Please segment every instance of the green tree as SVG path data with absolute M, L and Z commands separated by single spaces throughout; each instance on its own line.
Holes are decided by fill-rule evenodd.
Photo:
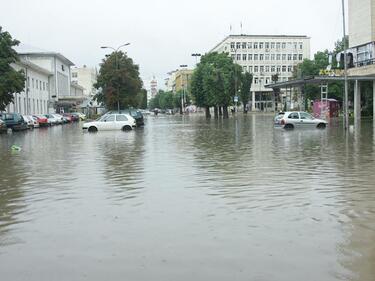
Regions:
M 243 109 L 245 113 L 246 111 L 246 106 L 249 102 L 250 98 L 250 90 L 252 85 L 253 75 L 248 72 L 245 72 L 242 76 L 242 82 L 240 95 L 241 101 L 243 104 Z
M 191 93 L 196 105 L 200 107 L 204 107 L 206 110 L 206 117 L 210 119 L 210 107 L 215 107 L 215 117 L 217 117 L 217 107 L 223 107 L 223 114 L 224 118 L 228 118 L 228 106 L 233 103 L 233 97 L 237 95 L 236 90 L 240 89 L 241 85 L 241 78 L 242 68 L 238 65 L 234 63 L 227 53 L 220 53 L 212 52 L 214 53 L 209 53 L 201 57 L 201 61 L 193 73 L 191 87 Z
M 137 94 L 141 93 L 142 81 L 139 75 L 139 66 L 134 64 L 132 59 L 121 51 L 117 52 L 112 52 L 112 54 L 106 57 L 101 63 L 98 78 L 95 87 L 102 90 L 95 97 L 98 102 L 103 102 L 108 109 L 117 109 L 119 104 L 119 108 L 130 107 L 137 107 Z
M 25 76 L 23 71 L 16 71 L 11 65 L 12 63 L 16 63 L 19 59 L 17 54 L 13 47 L 18 45 L 19 41 L 12 38 L 10 34 L 6 31 L 2 31 L 2 27 L 0 25 L 0 111 L 3 111 L 12 101 L 13 103 L 14 93 L 20 93 L 24 89 L 25 85 Z
M 147 107 L 147 91 L 145 89 L 141 89 L 141 90 L 136 96 L 136 107 L 142 109 L 146 109 Z

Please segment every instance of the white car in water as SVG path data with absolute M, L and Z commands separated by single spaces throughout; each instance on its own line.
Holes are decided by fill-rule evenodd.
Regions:
M 297 128 L 312 128 L 325 129 L 327 126 L 328 122 L 324 120 L 313 117 L 312 115 L 306 112 L 287 112 L 283 113 L 280 113 L 275 117 L 274 124 L 276 127 L 280 127 L 285 129 L 287 130 L 291 130 Z
M 111 130 L 118 130 L 127 131 L 131 130 L 136 126 L 136 122 L 134 118 L 127 114 L 118 114 L 114 113 L 112 114 L 108 114 L 104 115 L 96 121 L 84 123 L 83 126 L 83 130 L 87 130 L 89 132 L 93 132 Z

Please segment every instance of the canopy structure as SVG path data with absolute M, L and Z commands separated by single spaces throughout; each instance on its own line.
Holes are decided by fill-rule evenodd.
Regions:
M 278 82 L 271 84 L 265 85 L 265 88 L 269 88 L 275 90 L 279 90 L 283 89 L 286 91 L 286 95 L 288 98 L 288 91 L 290 94 L 290 101 L 291 99 L 292 88 L 298 88 L 303 89 L 303 87 L 309 84 L 317 85 L 321 85 L 321 94 L 322 100 L 327 99 L 329 94 L 328 87 L 329 83 L 338 82 L 345 82 L 345 76 L 310 76 L 301 79 L 297 79 L 283 82 Z M 369 75 L 365 76 L 347 76 L 349 82 L 354 82 L 354 116 L 355 120 L 360 120 L 361 116 L 361 91 L 360 82 L 373 82 L 373 108 L 375 113 L 375 75 Z M 374 122 L 375 120 L 375 114 L 374 114 Z

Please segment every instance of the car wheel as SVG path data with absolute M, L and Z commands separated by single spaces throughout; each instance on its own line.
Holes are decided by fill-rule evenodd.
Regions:
M 317 125 L 317 128 L 320 129 L 325 129 L 326 128 L 326 124 L 322 123 L 321 123 Z
M 92 126 L 88 128 L 88 132 L 92 133 L 96 133 L 98 130 L 96 127 Z
M 132 129 L 132 127 L 128 125 L 125 126 L 121 129 L 124 131 L 131 131 Z
M 290 124 L 286 124 L 284 127 L 285 130 L 293 130 L 294 129 L 294 125 Z

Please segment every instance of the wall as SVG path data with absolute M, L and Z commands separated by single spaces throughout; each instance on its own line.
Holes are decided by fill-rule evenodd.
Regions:
M 349 42 L 350 48 L 358 46 L 363 45 L 370 42 L 375 41 L 375 0 L 349 0 L 349 6 L 348 4 L 349 14 Z

